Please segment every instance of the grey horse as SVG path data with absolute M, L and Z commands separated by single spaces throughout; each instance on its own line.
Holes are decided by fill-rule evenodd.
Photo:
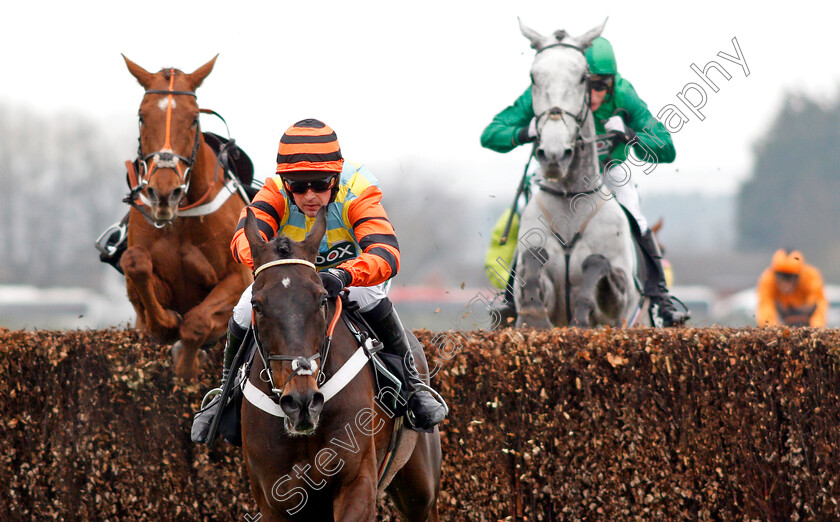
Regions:
M 531 69 L 533 109 L 536 116 L 537 140 L 534 153 L 543 174 L 537 190 L 522 213 L 517 252 L 517 275 L 514 280 L 514 301 L 519 312 L 516 325 L 543 328 L 567 325 L 589 327 L 608 325 L 617 327 L 631 325 L 640 317 L 643 300 L 635 276 L 637 257 L 629 222 L 623 210 L 602 182 L 597 159 L 595 128 L 589 104 L 588 69 L 584 51 L 601 33 L 606 22 L 578 37 L 569 36 L 562 30 L 545 37 L 520 22 L 520 30 L 537 52 Z

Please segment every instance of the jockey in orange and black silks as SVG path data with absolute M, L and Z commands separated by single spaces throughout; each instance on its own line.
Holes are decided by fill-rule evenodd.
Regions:
M 365 166 L 342 161 L 343 165 L 330 188 L 334 194 L 328 206 L 327 219 L 327 232 L 323 238 L 316 266 L 320 269 L 338 267 L 352 276 L 349 286 L 370 286 L 382 283 L 396 275 L 399 269 L 400 253 L 396 235 L 381 203 L 382 193 L 372 172 Z M 277 235 L 283 235 L 295 241 L 302 241 L 314 223 L 314 217 L 309 217 L 295 204 L 290 192 L 293 188 L 282 179 L 285 173 L 281 172 L 268 179 L 249 207 L 257 218 L 261 231 L 268 241 Z M 231 243 L 232 253 L 237 260 L 254 268 L 249 245 L 243 231 L 244 210 Z
M 294 241 L 302 241 L 313 226 L 318 213 L 325 205 L 327 226 L 315 263 L 324 288 L 331 299 L 346 289 L 348 299 L 358 305 L 359 311 L 384 346 L 384 351 L 398 356 L 405 362 L 404 389 L 414 390 L 407 402 L 409 424 L 416 429 L 427 432 L 444 419 L 447 409 L 430 392 L 416 385 L 424 385 L 414 366 L 414 358 L 406 332 L 388 296 L 390 280 L 399 271 L 400 253 L 396 234 L 381 203 L 382 194 L 376 179 L 368 168 L 344 160 L 334 130 L 319 120 L 307 119 L 295 123 L 282 136 L 278 149 L 276 175 L 270 178 L 242 213 L 231 243 L 231 251 L 236 260 L 254 269 L 250 245 L 243 229 L 248 210 L 254 213 L 261 234 L 268 241 L 277 236 L 285 236 Z M 231 364 L 244 338 L 252 317 L 250 285 L 235 306 L 229 328 L 222 382 L 228 379 Z M 193 427 L 193 440 L 207 443 L 209 424 L 219 407 L 208 406 L 206 415 L 196 416 Z

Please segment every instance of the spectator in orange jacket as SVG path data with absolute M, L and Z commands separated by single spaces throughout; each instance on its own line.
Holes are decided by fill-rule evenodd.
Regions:
M 788 252 L 780 249 L 773 256 L 771 266 L 764 271 L 759 280 L 757 290 L 758 296 L 757 321 L 759 326 L 769 325 L 812 326 L 816 327 L 825 326 L 828 304 L 824 294 L 824 286 L 821 274 L 816 268 L 805 263 L 802 254 L 797 251 Z

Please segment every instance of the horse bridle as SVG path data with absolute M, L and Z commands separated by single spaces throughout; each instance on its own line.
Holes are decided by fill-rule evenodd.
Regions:
M 323 344 L 317 353 L 309 357 L 299 356 L 275 355 L 266 351 L 261 342 L 255 320 L 253 318 L 254 311 L 252 309 L 252 323 L 257 351 L 263 362 L 263 369 L 259 377 L 264 382 L 269 384 L 273 395 L 278 399 L 282 396 L 286 387 L 293 377 L 314 375 L 317 383 L 323 374 L 323 370 L 319 370 L 317 360 L 321 358 L 322 366 L 327 359 L 334 330 L 340 316 L 342 308 L 342 302 L 340 297 L 336 297 L 336 303 L 334 315 L 327 328 Z M 291 362 L 292 373 L 285 381 L 282 388 L 276 388 L 270 367 L 270 361 Z M 309 267 L 317 272 L 317 268 L 312 262 L 302 259 L 291 258 L 272 261 L 262 265 L 254 271 L 254 279 L 256 280 L 257 275 L 264 270 L 272 267 L 284 265 L 301 265 Z
M 134 162 L 127 161 L 129 192 L 123 201 L 127 203 L 139 211 L 157 228 L 161 228 L 170 222 L 160 222 L 149 214 L 146 210 L 134 201 L 139 198 L 146 206 L 152 206 L 143 193 L 152 177 L 159 169 L 166 168 L 172 169 L 178 174 L 183 198 L 189 190 L 191 169 L 195 164 L 201 143 L 201 133 L 200 122 L 196 121 L 196 132 L 193 147 L 189 157 L 178 154 L 171 149 L 170 140 L 173 96 L 182 95 L 197 97 L 195 91 L 174 90 L 175 69 L 170 69 L 169 90 L 151 89 L 144 91 L 144 96 L 150 94 L 164 94 L 168 96 L 165 136 L 165 142 L 162 149 L 144 155 L 142 148 L 142 137 L 138 134 L 138 154 Z M 207 199 L 215 186 L 219 162 L 217 161 L 213 182 L 204 195 L 195 202 L 188 205 L 179 205 L 178 211 L 187 210 L 198 206 Z M 210 113 L 224 119 L 212 110 L 204 109 L 199 109 L 199 113 Z
M 587 142 L 580 134 L 587 116 L 590 111 L 590 76 L 587 63 L 587 71 L 585 75 L 586 84 L 584 97 L 582 105 L 576 114 L 557 106 L 552 107 L 535 116 L 536 140 L 538 143 L 541 139 L 541 127 L 540 122 L 542 118 L 546 117 L 552 120 L 561 119 L 567 125 L 565 115 L 571 115 L 577 127 L 576 134 L 576 143 L 583 144 Z M 585 51 L 579 47 L 568 43 L 557 42 L 541 49 L 536 53 L 537 55 L 548 49 L 556 47 L 565 47 L 573 49 L 581 53 L 585 57 Z
M 144 96 L 150 94 L 164 94 L 168 96 L 166 116 L 165 142 L 162 149 L 147 154 L 143 154 L 141 137 L 138 135 L 138 153 L 137 164 L 143 166 L 143 172 L 138 172 L 137 178 L 138 184 L 143 189 L 159 168 L 170 168 L 178 172 L 181 189 L 186 193 L 189 186 L 189 173 L 195 163 L 200 145 L 200 124 L 197 123 L 195 139 L 190 157 L 186 157 L 176 153 L 171 149 L 170 138 L 173 100 L 175 95 L 186 95 L 197 99 L 196 92 L 190 91 L 174 90 L 175 69 L 170 69 L 170 81 L 168 90 L 151 89 L 144 92 Z M 181 163 L 187 166 L 182 169 Z M 147 163 L 151 160 L 151 166 Z

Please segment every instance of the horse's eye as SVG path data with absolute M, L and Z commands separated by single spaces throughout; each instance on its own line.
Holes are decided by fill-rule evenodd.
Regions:
M 587 77 L 587 75 L 585 74 L 581 76 L 580 84 L 584 83 Z
M 328 296 L 324 295 L 321 299 L 321 307 L 326 307 L 328 302 Z
M 142 116 L 143 115 L 139 116 L 138 117 L 138 122 L 141 127 L 144 125 L 144 120 Z
M 263 311 L 261 305 L 257 302 L 252 302 L 252 308 L 256 314 L 261 315 L 263 315 Z
M 197 116 L 193 121 L 191 125 L 192 128 L 196 128 L 199 122 L 199 118 Z

